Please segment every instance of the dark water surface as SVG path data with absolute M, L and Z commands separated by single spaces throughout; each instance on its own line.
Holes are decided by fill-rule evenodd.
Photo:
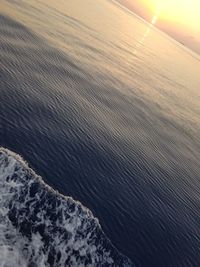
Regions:
M 90 259 L 86 261 L 77 255 L 79 249 L 69 255 L 74 257 L 71 261 L 59 264 L 50 259 L 46 259 L 51 266 L 82 266 L 90 266 L 128 266 L 128 261 L 111 245 L 109 240 L 123 254 L 130 258 L 135 266 L 199 266 L 200 262 L 200 75 L 200 62 L 197 56 L 187 53 L 175 42 L 114 4 L 107 0 L 66 1 L 46 2 L 42 0 L 20 1 L 10 1 L 2 0 L 1 5 L 0 28 L 1 68 L 0 107 L 0 146 L 10 149 L 23 157 L 37 174 L 41 175 L 46 183 L 66 196 L 71 196 L 91 210 L 94 216 L 98 218 L 103 231 L 89 212 L 89 223 L 92 219 L 92 227 L 100 233 L 93 239 L 96 246 L 106 253 L 102 258 L 96 257 L 94 262 Z M 7 173 L 17 183 L 23 182 L 17 172 L 17 181 L 10 166 L 17 155 L 1 150 L 1 162 L 11 162 L 0 167 L 2 177 Z M 16 222 L 16 218 L 9 217 L 18 232 L 22 224 L 21 236 L 28 235 L 24 228 L 24 222 Z M 1 180 L 1 188 L 0 209 L 2 218 L 5 189 Z M 5 260 L 4 245 L 5 240 L 0 242 L 0 257 Z M 32 255 L 33 266 L 45 266 L 44 262 L 36 262 Z M 53 195 L 52 202 L 59 203 L 60 196 Z M 35 228 L 33 219 L 30 226 L 41 234 L 41 229 Z M 80 210 L 76 218 L 82 217 L 82 204 Z M 80 230 L 83 234 L 88 218 Z M 45 209 L 49 206 L 41 202 L 41 206 Z M 63 221 L 59 225 L 60 229 L 64 226 Z M 26 181 L 36 181 L 29 177 Z M 17 195 L 23 196 L 28 192 L 21 193 Z M 107 255 L 113 256 L 112 261 Z M 81 234 L 80 240 L 85 240 Z M 16 246 L 16 252 L 21 248 Z M 11 158 L 7 159 L 6 152 Z

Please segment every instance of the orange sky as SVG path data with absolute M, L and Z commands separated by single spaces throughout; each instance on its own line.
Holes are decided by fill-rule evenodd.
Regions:
M 155 25 L 173 37 L 178 41 L 200 54 L 200 0 L 116 0 L 127 7 L 148 21 L 152 22 L 153 17 L 155 21 L 155 15 L 157 18 Z

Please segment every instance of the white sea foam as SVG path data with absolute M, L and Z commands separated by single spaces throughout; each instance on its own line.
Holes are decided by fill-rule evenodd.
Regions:
M 103 233 L 98 221 L 87 208 L 83 207 L 81 203 L 74 201 L 71 197 L 66 197 L 56 192 L 43 182 L 42 178 L 36 175 L 23 160 L 20 156 L 4 148 L 0 148 L 0 267 L 31 267 L 54 266 L 58 267 L 69 266 L 131 266 L 131 262 L 117 251 Z

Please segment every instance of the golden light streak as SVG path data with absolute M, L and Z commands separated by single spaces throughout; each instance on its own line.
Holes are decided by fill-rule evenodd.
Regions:
M 150 24 L 149 25 L 146 30 L 142 37 L 138 42 L 134 51 L 134 53 L 135 55 L 138 51 L 139 47 L 140 47 L 144 44 L 146 39 L 149 35 L 153 26 L 155 25 L 159 17 L 159 13 L 161 12 L 157 12 L 153 17 Z

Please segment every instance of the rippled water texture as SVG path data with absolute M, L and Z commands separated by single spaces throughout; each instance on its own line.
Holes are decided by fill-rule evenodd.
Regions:
M 6 188 L 6 193 L 1 193 L 0 204 L 1 208 L 0 215 L 1 220 L 0 235 L 5 237 L 0 242 L 0 257 L 5 256 L 10 245 L 9 240 L 16 241 L 12 247 L 14 255 L 20 255 L 19 266 L 26 266 L 28 261 L 33 266 L 44 266 L 45 261 L 52 266 L 63 266 L 62 259 L 69 260 L 71 266 L 92 264 L 97 266 L 104 261 L 106 266 L 129 264 L 125 256 L 131 259 L 135 266 L 194 266 L 198 267 L 200 260 L 200 89 L 200 63 L 198 55 L 188 51 L 170 38 L 121 8 L 112 1 L 102 0 L 47 1 L 39 0 L 10 1 L 2 0 L 1 5 L 0 28 L 1 65 L 0 108 L 0 145 L 20 155 L 29 163 L 29 168 L 23 161 L 20 173 L 16 176 L 1 163 L 1 167 L 8 175 L 0 176 L 0 192 Z M 67 229 L 68 238 L 61 237 L 63 224 L 59 222 L 54 241 L 62 244 L 64 253 L 52 258 L 55 250 L 48 243 L 52 237 L 49 231 L 47 237 L 41 235 L 49 223 L 54 224 L 59 205 L 62 201 L 61 213 L 72 218 L 67 203 L 68 199 L 79 210 L 77 218 L 81 217 L 87 223 L 80 224 L 82 240 L 88 240 L 88 229 L 84 233 L 83 228 L 88 224 L 101 235 L 99 239 L 94 237 L 86 244 L 89 251 L 98 256 L 86 258 L 75 239 L 71 242 L 73 229 Z M 18 189 L 27 191 L 32 180 L 37 184 L 38 202 L 33 201 L 34 212 L 24 209 L 20 203 L 27 203 L 30 192 L 19 193 Z M 33 216 L 39 213 L 37 209 L 46 210 L 51 209 L 50 215 L 38 229 Z M 20 158 L 8 150 L 1 149 L 1 160 L 11 162 Z M 27 221 L 18 220 L 15 212 L 22 212 L 22 218 L 26 213 Z M 8 222 L 12 230 L 8 236 L 3 235 Z M 44 203 L 40 196 L 43 191 L 48 196 Z M 4 216 L 9 209 L 13 211 L 9 218 Z M 39 181 L 33 170 L 44 179 Z M 12 263 L 12 257 L 7 258 L 8 262 L 4 266 Z M 30 176 L 23 175 L 31 168 Z M 81 202 L 77 206 L 75 201 L 67 196 Z M 53 189 L 59 191 L 62 195 L 54 193 Z M 99 258 L 100 250 L 105 257 Z M 69 217 L 64 224 L 67 228 Z M 74 245 L 76 252 L 70 250 Z

